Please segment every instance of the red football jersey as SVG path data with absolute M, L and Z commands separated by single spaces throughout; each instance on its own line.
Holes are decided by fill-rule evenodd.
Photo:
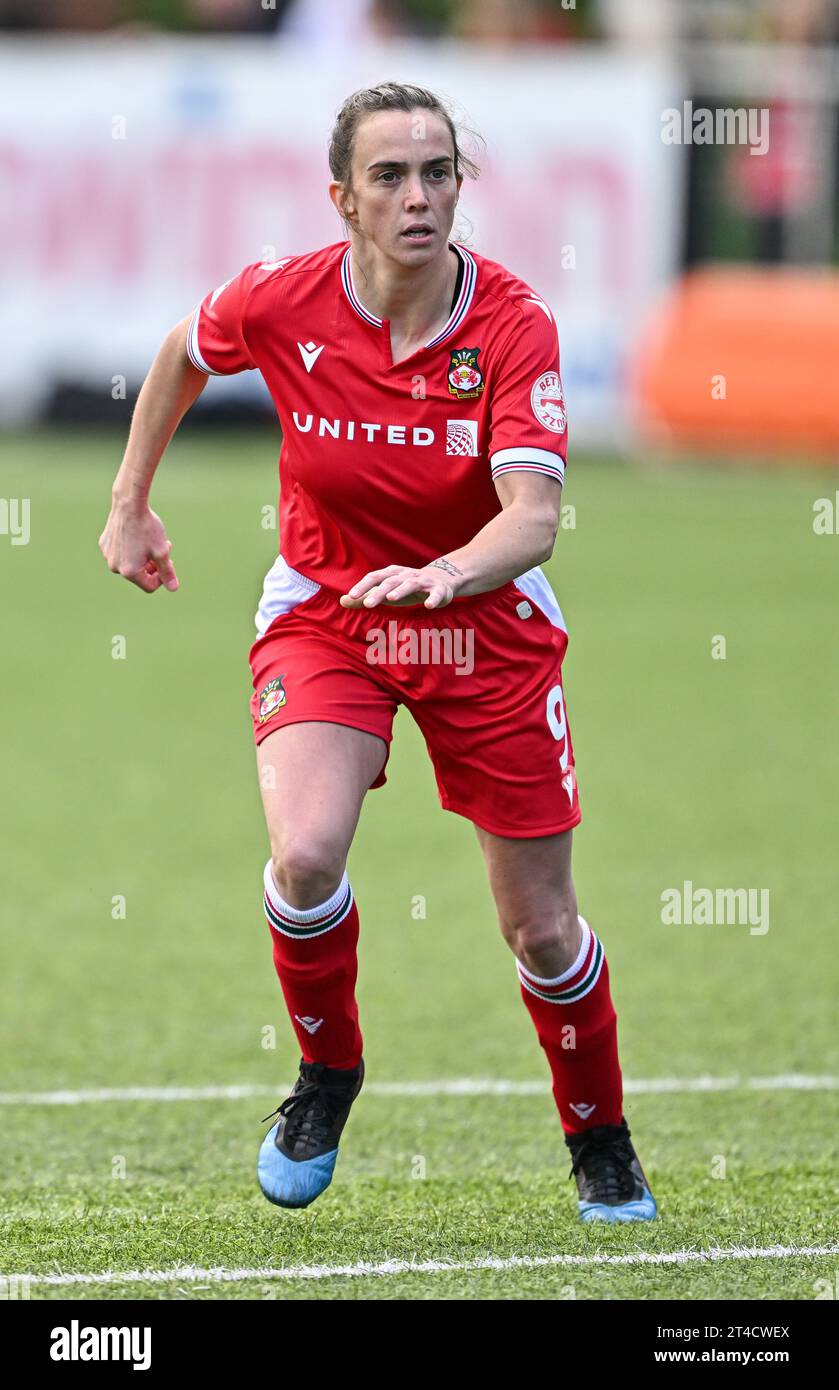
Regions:
M 556 325 L 550 309 L 528 285 L 500 265 L 454 242 L 449 245 L 462 262 L 461 288 L 447 323 L 429 343 L 395 365 L 391 358 L 390 325 L 366 309 L 353 282 L 349 244 L 345 241 L 276 262 L 253 263 L 206 297 L 193 316 L 187 341 L 194 366 L 213 375 L 258 368 L 267 383 L 281 422 L 283 441 L 280 456 L 280 550 L 289 567 L 319 583 L 344 593 L 368 571 L 392 564 L 420 567 L 465 545 L 502 508 L 492 479 L 511 470 L 537 471 L 563 481 L 566 452 L 566 422 Z

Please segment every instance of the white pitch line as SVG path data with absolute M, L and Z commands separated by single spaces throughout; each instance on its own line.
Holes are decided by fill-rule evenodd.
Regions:
M 147 1101 L 166 1102 L 245 1099 L 279 1095 L 292 1087 L 279 1083 L 192 1087 L 164 1086 L 41 1091 L 37 1092 L 0 1092 L 0 1105 L 78 1105 L 94 1103 Z M 706 1093 L 732 1091 L 818 1091 L 839 1089 L 839 1077 L 828 1075 L 783 1074 L 763 1077 L 717 1077 L 706 1075 L 690 1078 L 667 1077 L 624 1081 L 624 1093 L 633 1095 Z M 550 1082 L 547 1076 L 542 1080 L 519 1081 L 498 1079 L 464 1078 L 398 1082 L 372 1081 L 364 1085 L 364 1095 L 389 1097 L 454 1096 L 532 1096 L 549 1094 Z
M 179 1266 L 166 1270 L 152 1269 L 94 1273 L 24 1274 L 0 1275 L 0 1280 L 27 1281 L 29 1286 L 127 1285 L 140 1283 L 199 1282 L 233 1283 L 255 1280 L 319 1280 L 340 1277 L 388 1276 L 409 1273 L 437 1273 L 530 1268 L 562 1267 L 656 1265 L 829 1256 L 839 1254 L 839 1243 L 821 1246 L 713 1247 L 707 1250 L 683 1250 L 672 1252 L 614 1254 L 489 1257 L 466 1261 L 419 1261 L 389 1260 L 376 1263 L 360 1262 L 353 1265 L 238 1268 Z

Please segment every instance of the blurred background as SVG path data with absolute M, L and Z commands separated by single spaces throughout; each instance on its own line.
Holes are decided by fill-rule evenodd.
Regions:
M 483 174 L 464 188 L 454 235 L 521 274 L 553 306 L 558 318 L 574 446 L 694 445 L 720 451 L 834 457 L 839 443 L 837 261 L 839 257 L 839 11 L 833 0 L 398 0 L 0 0 L 2 108 L 0 115 L 0 321 L 9 352 L 0 384 L 0 425 L 122 418 L 165 331 L 211 288 L 254 259 L 283 257 L 344 237 L 326 194 L 328 137 L 334 113 L 350 90 L 386 78 L 416 81 L 448 96 Z M 251 376 L 212 384 L 195 413 L 271 410 L 265 388 Z M 702 128 L 702 113 L 727 113 L 732 124 Z

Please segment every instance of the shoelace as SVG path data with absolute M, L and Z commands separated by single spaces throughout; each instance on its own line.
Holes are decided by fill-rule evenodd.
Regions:
M 597 1195 L 597 1200 L 613 1205 L 626 1199 L 633 1189 L 635 1181 L 630 1169 L 633 1155 L 629 1143 L 629 1137 L 626 1133 L 607 1134 L 589 1136 L 580 1146 L 573 1158 L 569 1179 L 584 1168 L 586 1183 L 592 1187 Z
M 263 1123 L 276 1117 L 286 1117 L 287 1121 L 283 1137 L 289 1148 L 301 1145 L 309 1149 L 320 1147 L 327 1138 L 334 1122 L 330 1099 L 338 1106 L 345 1095 L 337 1093 L 330 1095 L 334 1088 L 327 1087 L 315 1080 L 299 1078 L 294 1090 L 271 1115 L 264 1117 Z

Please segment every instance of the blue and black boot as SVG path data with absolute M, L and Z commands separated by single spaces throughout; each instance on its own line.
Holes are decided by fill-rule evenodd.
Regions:
M 613 1223 L 656 1219 L 657 1208 L 647 1180 L 630 1139 L 630 1130 L 623 1116 L 620 1124 L 596 1126 L 577 1134 L 567 1134 L 564 1139 L 572 1154 L 571 1176 L 576 1178 L 579 1199 L 578 1206 L 581 1220 L 586 1223 L 598 1221 Z
M 355 1070 L 332 1069 L 321 1063 L 307 1063 L 301 1059 L 300 1074 L 292 1092 L 266 1120 L 279 1117 L 265 1137 L 260 1148 L 257 1171 L 261 1189 L 268 1200 L 281 1207 L 300 1208 L 308 1206 L 331 1182 L 338 1154 L 339 1140 L 353 1102 L 360 1092 L 364 1075 L 363 1058 Z

